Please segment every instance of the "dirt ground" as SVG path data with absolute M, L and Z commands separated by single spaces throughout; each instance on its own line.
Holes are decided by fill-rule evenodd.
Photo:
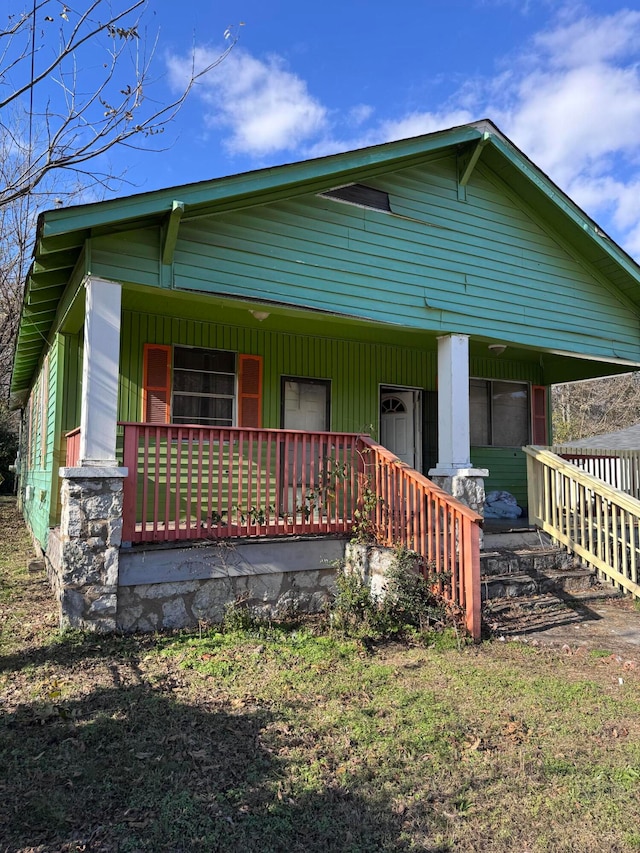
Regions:
M 609 651 L 615 655 L 640 663 L 640 609 L 631 597 L 618 595 L 612 587 L 598 584 L 589 590 L 578 593 L 557 592 L 524 598 L 497 599 L 486 605 L 484 616 L 487 627 L 495 639 L 516 640 L 535 645 L 563 647 L 567 651 L 574 652 L 579 649 Z

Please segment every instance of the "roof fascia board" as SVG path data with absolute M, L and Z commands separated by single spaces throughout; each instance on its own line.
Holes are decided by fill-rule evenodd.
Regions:
M 337 180 L 344 174 L 369 168 L 381 171 L 408 158 L 422 156 L 444 147 L 452 147 L 478 139 L 484 133 L 473 124 L 441 132 L 330 156 L 188 185 L 82 206 L 45 212 L 43 216 L 42 238 L 46 239 L 80 229 L 86 229 L 127 219 L 135 219 L 169 213 L 178 190 L 185 207 L 223 202 L 231 202 L 244 196 L 281 189 L 286 190 L 304 184 L 304 192 L 314 191 L 306 185 L 315 180 L 323 184 L 335 175 Z

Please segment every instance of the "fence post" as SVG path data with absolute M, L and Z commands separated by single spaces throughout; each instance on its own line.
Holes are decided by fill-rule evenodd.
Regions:
M 480 572 L 480 530 L 479 523 L 464 519 L 464 553 L 465 615 L 466 626 L 475 644 L 481 641 L 481 595 Z
M 526 455 L 527 475 L 528 504 L 529 524 L 532 526 L 542 526 L 541 490 L 539 480 L 540 470 L 540 466 L 532 456 Z
M 138 446 L 138 427 L 134 424 L 125 424 L 123 440 L 123 465 L 128 471 L 123 483 L 123 522 L 122 537 L 124 542 L 133 542 L 135 535 L 136 517 Z

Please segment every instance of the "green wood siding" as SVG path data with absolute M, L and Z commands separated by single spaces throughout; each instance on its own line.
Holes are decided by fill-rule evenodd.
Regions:
M 23 513 L 28 524 L 37 541 L 44 547 L 46 546 L 49 527 L 54 523 L 52 518 L 57 510 L 57 477 L 54 485 L 54 466 L 58 465 L 59 456 L 57 446 L 59 432 L 56 428 L 59 371 L 61 351 L 60 342 L 57 338 L 47 360 L 41 366 L 31 393 L 32 404 L 37 408 L 30 437 L 30 444 L 26 449 L 26 457 L 22 461 L 22 473 L 21 484 L 23 499 Z M 42 430 L 42 420 L 41 409 L 45 405 L 44 428 Z M 41 393 L 46 382 L 46 397 Z M 25 498 L 27 486 L 29 491 L 29 499 Z
M 123 314 L 119 419 L 126 421 L 140 421 L 142 411 L 142 349 L 144 343 L 175 344 L 220 348 L 264 356 L 263 422 L 265 427 L 280 427 L 281 386 L 280 379 L 283 374 L 331 380 L 331 428 L 335 430 L 371 432 L 377 438 L 379 418 L 378 405 L 380 384 L 403 385 L 434 391 L 436 387 L 436 343 L 434 338 L 425 339 L 425 350 L 405 346 L 309 335 L 275 332 L 266 329 L 224 325 L 125 310 Z M 490 488 L 506 488 L 526 502 L 526 473 L 523 454 L 519 451 L 484 448 L 473 452 L 481 454 L 486 463 L 473 462 L 481 467 L 497 466 L 490 479 Z M 542 371 L 540 364 L 492 358 L 471 358 L 471 375 L 479 377 L 540 383 Z M 433 406 L 435 394 L 425 395 L 424 406 Z M 435 420 L 435 413 L 425 411 L 425 421 Z M 425 451 L 425 467 L 434 462 Z
M 123 420 L 140 421 L 142 408 L 142 348 L 144 343 L 193 345 L 264 356 L 263 423 L 265 427 L 280 428 L 280 378 L 284 375 L 331 380 L 331 428 L 340 431 L 377 433 L 379 383 L 435 388 L 436 362 L 435 340 L 428 341 L 429 349 L 424 350 L 334 338 L 280 333 L 269 330 L 192 321 L 136 312 L 123 311 L 119 418 Z
M 525 454 L 520 449 L 514 448 L 484 447 L 471 447 L 471 460 L 474 467 L 489 469 L 489 476 L 485 481 L 486 492 L 497 490 L 504 490 L 513 494 L 521 507 L 527 507 L 527 483 L 526 460 Z
M 447 157 L 422 167 L 406 169 L 375 180 L 374 185 L 389 192 L 394 216 L 310 195 L 213 217 L 182 221 L 173 264 L 173 280 L 175 288 L 261 300 L 271 300 L 435 332 L 457 331 L 522 345 L 596 355 L 640 358 L 637 312 L 626 299 L 569 249 L 480 162 L 473 174 L 464 201 L 458 200 L 455 157 Z M 161 287 L 167 273 L 159 262 L 160 229 L 153 228 L 92 240 L 91 264 L 93 273 L 120 280 Z

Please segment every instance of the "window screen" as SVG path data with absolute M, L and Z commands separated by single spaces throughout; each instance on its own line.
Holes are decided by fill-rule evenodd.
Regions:
M 201 424 L 208 426 L 232 426 L 234 422 L 235 390 L 236 386 L 236 355 L 232 352 L 175 346 L 174 351 L 173 396 L 173 423 Z
M 474 379 L 470 380 L 470 438 L 472 446 L 520 447 L 530 442 L 530 415 L 529 388 L 526 383 Z

